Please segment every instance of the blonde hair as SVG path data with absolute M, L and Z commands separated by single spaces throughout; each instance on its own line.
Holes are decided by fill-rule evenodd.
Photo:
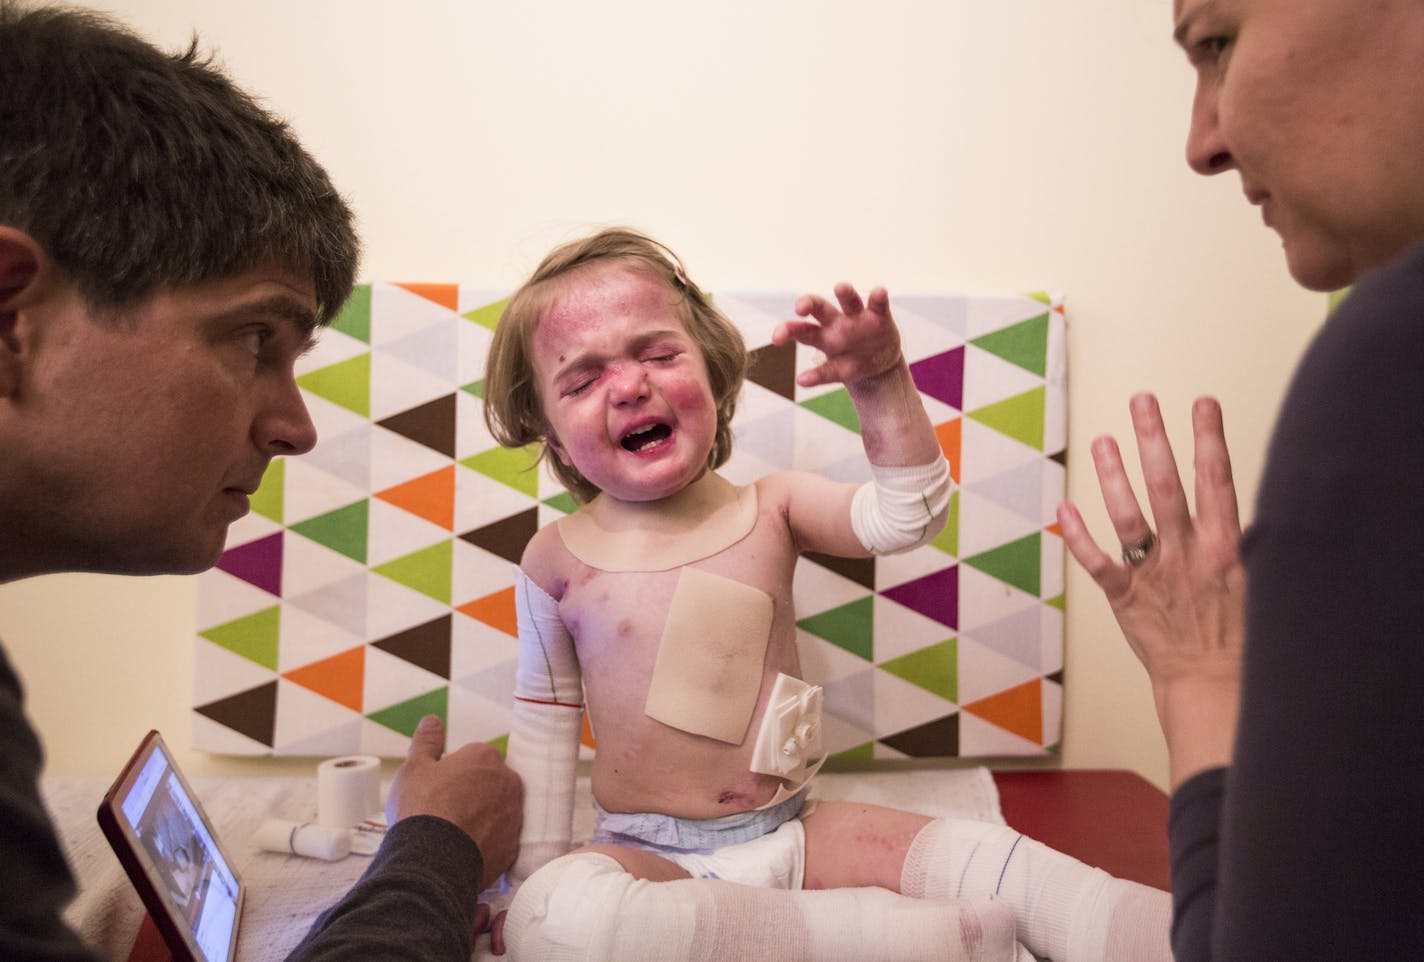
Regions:
M 486 365 L 484 418 L 494 438 L 505 447 L 520 447 L 537 442 L 541 444 L 540 457 L 581 504 L 592 500 L 600 491 L 575 468 L 550 455 L 548 428 L 535 375 L 532 345 L 534 332 L 544 312 L 567 290 L 575 273 L 594 265 L 627 267 L 657 280 L 678 296 L 677 313 L 687 332 L 702 352 L 717 413 L 717 431 L 707 464 L 714 469 L 724 464 L 732 452 L 731 422 L 746 368 L 747 352 L 740 332 L 688 278 L 680 259 L 668 247 L 630 228 L 610 228 L 560 246 L 546 256 L 528 280 L 512 295 L 497 326 Z

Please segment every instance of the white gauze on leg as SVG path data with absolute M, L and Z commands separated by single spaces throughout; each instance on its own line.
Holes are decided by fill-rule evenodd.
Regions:
M 873 479 L 856 490 L 851 507 L 852 528 L 862 545 L 873 554 L 888 554 L 906 551 L 929 542 L 942 531 L 947 520 L 953 484 L 948 463 L 942 454 L 934 461 L 925 465 L 906 467 L 871 465 Z
M 504 935 L 512 962 L 667 962 L 711 962 L 739 958 L 770 962 L 929 962 L 1014 962 L 1017 957 L 1011 913 L 995 899 L 946 902 L 911 899 L 880 888 L 836 889 L 814 891 L 763 889 L 717 880 L 646 881 L 629 876 L 612 857 L 596 853 L 575 853 L 549 863 L 522 886 L 507 914 Z
M 516 580 L 516 604 L 519 641 L 514 703 L 507 749 L 507 764 L 521 777 L 524 787 L 523 822 L 519 855 L 510 873 L 512 881 L 523 880 L 542 864 L 567 852 L 571 844 L 575 778 L 583 713 L 581 676 L 572 637 L 559 616 L 557 602 L 520 570 Z
M 1111 876 L 1024 836 L 1007 826 L 970 820 L 942 819 L 928 824 L 913 841 L 905 860 L 900 890 L 907 895 L 933 899 L 966 898 L 995 895 L 1009 906 L 1015 918 L 1019 939 L 1037 956 L 1062 962 L 1171 962 L 1170 935 L 1171 901 L 1169 893 Z

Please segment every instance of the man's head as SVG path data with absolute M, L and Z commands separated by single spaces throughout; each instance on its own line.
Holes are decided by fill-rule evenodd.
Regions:
M 0 0 L 0 224 L 27 232 L 94 308 L 124 307 L 156 293 L 274 265 L 313 282 L 322 320 L 338 311 L 352 287 L 359 252 L 350 211 L 325 174 L 281 121 L 266 112 L 193 48 L 170 56 L 110 21 L 90 13 L 60 9 L 30 9 Z
M 153 573 L 199 571 L 218 560 L 229 524 L 247 511 L 247 499 L 273 456 L 303 453 L 315 443 L 315 430 L 295 383 L 294 366 L 317 326 L 330 320 L 351 290 L 358 251 L 349 208 L 290 132 L 193 51 L 169 57 L 107 20 L 82 12 L 23 9 L 0 0 L 0 506 L 0 581 L 59 569 Z
M 498 326 L 487 363 L 485 419 L 495 438 L 503 445 L 518 446 L 544 441 L 544 455 L 556 475 L 581 502 L 591 500 L 600 490 L 560 457 L 549 457 L 550 426 L 539 390 L 534 353 L 534 334 L 544 314 L 583 281 L 596 277 L 598 271 L 616 267 L 644 275 L 666 290 L 675 301 L 677 318 L 701 352 L 716 411 L 716 430 L 707 465 L 712 468 L 722 466 L 731 455 L 731 422 L 746 367 L 746 349 L 739 331 L 688 278 L 680 260 L 666 247 L 631 229 L 611 228 L 561 246 L 547 255 L 527 282 L 511 297 Z
M 1306 287 L 1324 290 L 1346 286 L 1362 271 L 1380 265 L 1424 236 L 1424 0 L 1173 0 L 1176 36 L 1198 75 L 1187 148 L 1188 164 L 1204 175 L 1238 170 L 1248 201 L 1261 207 L 1265 223 L 1280 234 L 1292 275 Z

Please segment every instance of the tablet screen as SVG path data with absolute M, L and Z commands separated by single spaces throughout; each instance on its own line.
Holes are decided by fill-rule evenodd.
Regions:
M 227 962 L 234 957 L 237 925 L 244 890 L 191 791 L 178 770 L 157 732 L 150 732 L 106 797 L 99 811 L 99 821 L 175 958 L 181 958 L 184 951 L 197 962 Z

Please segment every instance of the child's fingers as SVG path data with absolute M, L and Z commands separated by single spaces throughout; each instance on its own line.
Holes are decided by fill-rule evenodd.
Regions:
M 790 320 L 782 323 L 774 331 L 772 337 L 772 343 L 779 345 L 786 343 L 788 339 L 794 339 L 799 342 L 818 349 L 822 348 L 823 342 L 824 328 L 818 323 L 811 321 Z
M 843 313 L 851 316 L 859 314 L 865 306 L 858 292 L 852 284 L 841 282 L 835 286 L 834 291 Z

